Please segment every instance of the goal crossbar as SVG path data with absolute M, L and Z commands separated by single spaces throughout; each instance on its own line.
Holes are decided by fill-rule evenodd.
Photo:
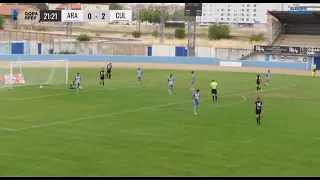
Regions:
M 66 60 L 50 60 L 36 61 L 19 61 L 9 62 L 12 64 L 17 64 L 30 63 L 34 63 L 49 62 L 68 62 L 67 58 Z

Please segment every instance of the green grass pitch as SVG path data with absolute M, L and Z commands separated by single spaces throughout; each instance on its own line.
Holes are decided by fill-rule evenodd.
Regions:
M 268 88 L 263 87 L 263 92 L 255 92 L 255 73 L 245 73 L 196 71 L 196 86 L 200 89 L 201 99 L 197 116 L 192 113 L 193 107 L 190 86 L 191 76 L 190 71 L 166 70 L 144 70 L 142 86 L 137 86 L 135 69 L 114 69 L 111 81 L 106 79 L 106 87 L 102 88 L 99 84 L 98 69 L 70 69 L 70 79 L 79 71 L 82 77 L 83 89 L 78 93 L 67 89 L 67 85 L 51 86 L 44 85 L 42 89 L 37 86 L 16 87 L 11 90 L 0 91 L 1 107 L 0 132 L 0 175 L 5 176 L 170 176 L 303 176 L 320 175 L 318 168 L 320 164 L 320 130 L 319 99 L 320 79 L 300 76 L 271 75 L 272 85 Z M 259 96 L 264 103 L 261 127 L 256 124 L 254 110 L 254 100 Z M 212 103 L 209 84 L 213 78 L 219 83 L 219 103 Z M 175 78 L 174 94 L 170 97 L 167 92 L 167 78 L 171 72 Z

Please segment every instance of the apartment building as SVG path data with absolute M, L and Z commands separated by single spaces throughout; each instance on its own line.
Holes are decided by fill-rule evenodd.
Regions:
M 202 16 L 197 18 L 197 22 L 204 24 L 217 23 L 227 24 L 231 24 L 240 25 L 238 24 L 246 25 L 263 24 L 261 25 L 267 24 L 267 10 L 282 10 L 282 3 L 202 3 Z

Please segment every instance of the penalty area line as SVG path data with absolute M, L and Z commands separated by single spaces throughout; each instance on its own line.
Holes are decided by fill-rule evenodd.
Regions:
M 163 104 L 159 105 L 151 106 L 140 108 L 129 110 L 122 111 L 111 113 L 104 114 L 93 116 L 82 117 L 68 120 L 55 122 L 51 123 L 33 126 L 22 128 L 13 129 L 9 128 L 0 128 L 0 129 L 4 130 L 13 131 L 18 131 L 32 129 L 50 126 L 61 124 L 74 122 L 87 120 L 105 117 L 110 116 L 123 114 L 127 113 L 140 111 L 143 110 L 147 110 L 155 108 L 164 107 L 168 106 L 181 104 L 193 102 L 189 100 L 186 101 L 183 101 L 171 103 Z M 231 94 L 222 95 L 219 97 L 228 97 L 232 96 L 249 94 L 254 93 L 260 93 L 256 91 L 250 91 L 248 92 L 237 93 Z M 294 85 L 290 85 L 292 86 L 285 86 L 274 88 L 270 88 L 263 91 L 269 91 L 283 89 L 284 89 L 296 86 Z M 205 99 L 209 99 L 211 98 L 207 98 Z
M 74 92 L 70 93 L 60 93 L 44 95 L 38 96 L 34 96 L 23 98 L 4 98 L 0 100 L 19 101 L 34 99 L 38 99 L 47 97 L 64 96 L 74 94 L 76 94 L 75 90 Z M 79 94 L 84 93 L 90 92 L 103 91 L 114 90 L 126 88 L 136 88 L 140 86 L 136 85 L 135 86 L 131 86 L 115 88 L 104 88 L 102 87 L 98 89 L 87 90 L 85 91 L 80 90 L 79 93 Z

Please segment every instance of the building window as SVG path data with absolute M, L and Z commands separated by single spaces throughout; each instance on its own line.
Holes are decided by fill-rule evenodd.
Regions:
M 256 17 L 256 14 L 253 14 L 254 17 Z
M 246 21 L 249 21 L 249 18 L 246 18 Z
M 244 12 L 244 9 L 240 10 L 243 12 Z
M 224 13 L 221 13 L 221 16 L 224 16 Z
M 216 11 L 219 12 L 219 10 Z
M 230 9 L 228 9 L 228 12 L 230 12 Z
M 223 19 L 225 18 L 221 18 L 221 21 L 225 20 Z
M 251 9 L 247 9 L 247 12 L 251 11 L 249 10 Z
M 246 16 L 249 16 L 249 14 L 246 14 Z
M 256 19 L 253 19 L 253 21 L 256 21 Z
M 227 21 L 230 21 L 230 18 L 227 18 Z
M 256 12 L 256 9 L 253 9 L 253 12 Z
M 234 14 L 234 16 L 237 16 L 237 14 Z
M 256 4 L 252 5 L 255 7 L 256 7 Z
M 241 15 L 242 16 L 244 16 L 243 12 Z
M 242 7 L 245 7 L 244 3 L 243 5 L 242 3 Z
M 212 4 L 210 4 L 210 7 L 212 7 Z
M 237 21 L 237 18 L 234 18 L 234 21 Z
M 241 21 L 244 21 L 244 18 L 241 18 Z
M 209 14 L 209 16 L 212 16 L 212 14 Z
M 228 13 L 227 16 L 230 16 L 230 13 Z
M 247 7 L 250 7 L 250 4 L 247 4 Z
M 203 16 L 206 16 L 206 13 L 203 13 Z
M 224 10 L 225 9 L 221 9 L 222 13 Z

